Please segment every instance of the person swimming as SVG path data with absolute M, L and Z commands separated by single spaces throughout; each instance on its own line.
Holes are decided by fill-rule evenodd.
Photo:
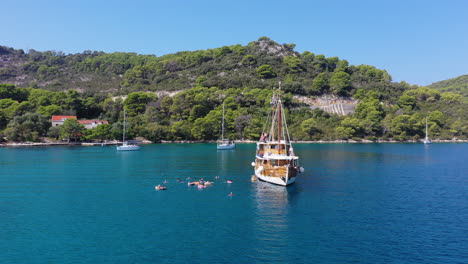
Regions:
M 229 192 L 231 193 L 227 195 L 231 197 L 234 196 L 233 192 Z

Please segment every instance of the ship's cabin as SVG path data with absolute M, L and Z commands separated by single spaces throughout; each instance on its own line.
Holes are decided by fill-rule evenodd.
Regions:
M 261 157 L 268 156 L 276 155 L 285 156 L 295 156 L 294 151 L 291 145 L 290 144 L 283 141 L 279 142 L 281 143 L 275 142 L 258 142 L 257 145 L 257 156 Z
M 292 165 L 293 167 L 297 167 L 298 165 L 298 159 L 291 159 L 293 160 L 287 159 L 263 159 L 258 161 L 260 161 L 261 162 L 256 164 L 260 164 L 264 166 L 272 166 L 276 167 L 281 166 L 287 166 Z

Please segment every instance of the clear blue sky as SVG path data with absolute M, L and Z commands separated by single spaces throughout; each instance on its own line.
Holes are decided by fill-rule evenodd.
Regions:
M 221 1 L 136 0 L 130 1 L 116 1 L 84 0 L 80 1 L 54 0 L 43 1 L 3 0 L 1 6 L 0 44 L 18 49 L 52 50 L 74 53 L 90 50 L 109 52 L 118 51 L 162 55 L 179 51 L 207 49 L 236 44 L 246 45 L 264 35 L 279 43 L 294 43 L 298 52 L 308 51 L 329 57 L 337 56 L 355 65 L 366 64 L 387 70 L 392 76 L 394 81 L 405 81 L 411 84 L 425 85 L 468 73 L 468 1 L 462 0 L 437 1 L 433 0 L 353 1 L 348 0 L 260 1 L 251 0 Z

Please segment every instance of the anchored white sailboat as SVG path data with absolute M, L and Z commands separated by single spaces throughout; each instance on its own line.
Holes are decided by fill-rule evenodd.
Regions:
M 424 144 L 430 144 L 433 142 L 429 139 L 428 134 L 428 127 L 427 118 L 426 116 L 426 120 L 425 135 L 425 139 L 423 140 Z
M 303 168 L 299 166 L 299 158 L 294 152 L 290 139 L 281 98 L 281 86 L 277 94 L 273 94 L 271 105 L 272 109 L 259 142 L 257 142 L 256 154 L 255 161 L 251 163 L 254 168 L 255 176 L 260 180 L 279 185 L 286 186 L 295 182 L 298 172 L 304 172 Z M 269 127 L 269 132 L 264 131 Z
M 124 113 L 123 130 L 123 141 L 122 139 L 123 144 L 121 146 L 117 146 L 116 150 L 117 149 L 119 151 L 133 151 L 138 150 L 141 148 L 137 145 L 132 144 L 128 144 L 128 141 L 125 140 L 126 126 L 126 112 L 124 108 Z
M 235 143 L 226 139 L 224 139 L 224 116 L 225 112 L 224 103 L 223 104 L 223 109 L 222 126 L 222 131 L 221 142 L 217 144 L 217 150 L 227 150 L 234 149 L 235 147 Z

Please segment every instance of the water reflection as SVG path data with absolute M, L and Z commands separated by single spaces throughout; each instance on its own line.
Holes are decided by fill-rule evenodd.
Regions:
M 253 251 L 253 257 L 259 261 L 280 262 L 287 261 L 284 252 L 288 247 L 289 243 L 288 235 L 289 225 L 288 217 L 289 211 L 289 196 L 288 189 L 282 186 L 278 186 L 263 182 L 256 182 L 254 185 L 255 206 L 254 223 L 254 238 L 256 245 Z

